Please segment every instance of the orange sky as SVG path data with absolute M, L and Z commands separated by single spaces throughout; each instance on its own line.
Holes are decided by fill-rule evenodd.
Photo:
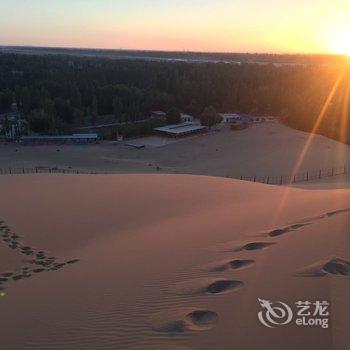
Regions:
M 320 0 L 296 0 L 292 1 L 279 0 L 201 0 L 130 0 L 125 2 L 108 0 L 30 0 L 1 0 L 0 25 L 0 45 L 22 45 L 140 49 L 208 51 L 265 52 L 321 53 L 338 52 L 350 52 L 348 41 L 350 30 L 350 0 L 337 0 L 330 1 Z

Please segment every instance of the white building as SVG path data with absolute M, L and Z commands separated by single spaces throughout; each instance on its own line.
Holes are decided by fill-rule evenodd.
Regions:
M 181 113 L 181 123 L 187 123 L 192 122 L 194 121 L 194 117 L 190 115 L 183 113 Z
M 186 122 L 188 123 L 184 123 L 172 125 L 168 125 L 153 129 L 157 132 L 164 135 L 172 137 L 180 137 L 192 134 L 200 133 L 206 131 L 207 129 L 206 127 L 199 124 L 200 123 L 196 123 Z
M 161 111 L 152 111 L 150 116 L 152 120 L 153 119 L 166 119 L 167 115 L 165 112 Z
M 277 120 L 273 117 L 269 116 L 252 116 L 247 114 L 239 113 L 222 113 L 221 115 L 223 119 L 223 123 L 228 123 L 241 122 L 252 123 L 271 122 Z
M 222 122 L 225 123 L 232 123 L 237 121 L 241 121 L 241 119 L 239 115 L 235 113 L 223 113 L 219 115 L 221 115 L 223 119 Z

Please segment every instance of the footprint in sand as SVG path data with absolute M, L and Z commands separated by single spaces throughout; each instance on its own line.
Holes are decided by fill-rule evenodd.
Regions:
M 243 269 L 250 266 L 255 263 L 255 261 L 251 259 L 233 259 L 235 260 L 231 260 L 221 263 L 215 264 L 215 266 L 210 267 L 209 271 L 214 272 L 220 272 L 228 270 L 238 270 Z
M 309 223 L 298 223 L 294 224 L 290 226 L 292 228 L 290 229 L 297 230 L 305 226 L 309 225 Z
M 22 275 L 16 275 L 11 278 L 15 281 L 16 281 L 21 279 L 25 277 Z
M 320 220 L 336 215 L 348 212 L 350 212 L 350 208 L 343 208 L 345 209 L 341 209 L 325 213 L 317 216 L 306 218 L 302 220 L 300 220 L 300 222 L 311 223 Z
M 173 290 L 178 294 L 187 295 L 208 295 L 229 293 L 238 290 L 244 286 L 244 284 L 242 281 L 231 279 L 221 279 L 205 278 L 192 280 L 180 283 L 175 286 Z
M 271 242 L 250 242 L 252 243 L 248 243 L 234 250 L 235 251 L 251 251 L 264 249 L 276 244 L 277 243 Z
M 218 280 L 208 285 L 205 291 L 208 294 L 221 294 L 233 291 L 234 290 L 241 288 L 245 284 L 241 281 L 235 280 Z
M 14 281 L 18 281 L 32 276 L 41 272 L 58 270 L 64 267 L 69 264 L 73 264 L 79 262 L 79 259 L 71 259 L 64 262 L 60 261 L 54 257 L 49 257 L 48 253 L 43 250 L 38 250 L 28 245 L 25 245 L 19 241 L 20 236 L 18 234 L 11 232 L 11 229 L 6 225 L 4 221 L 0 221 L 0 231 L 2 231 L 2 240 L 6 243 L 9 248 L 16 250 L 20 253 L 26 255 L 35 257 L 36 258 L 25 262 L 23 264 L 39 265 L 38 267 L 31 270 L 28 266 L 24 266 L 15 272 L 5 272 L 0 275 L 0 291 L 5 289 L 4 283 L 5 284 L 11 279 Z
M 310 223 L 298 223 L 282 228 L 280 228 L 273 230 L 268 233 L 268 236 L 272 237 L 276 237 L 287 233 L 290 232 L 296 231 L 297 230 L 308 225 L 310 225 Z
M 219 318 L 218 313 L 208 310 L 196 309 L 194 310 L 185 310 L 181 311 L 169 312 L 157 316 L 155 320 L 153 320 L 153 330 L 160 332 L 173 333 L 182 333 L 190 331 L 202 331 L 209 330 L 213 328 L 217 325 Z
M 346 260 L 337 257 L 331 259 L 327 261 L 321 261 L 306 267 L 296 272 L 296 276 L 307 277 L 323 277 L 330 274 L 333 275 L 350 276 L 350 262 Z
M 268 236 L 272 237 L 276 237 L 285 234 L 289 232 L 292 232 L 311 224 L 316 221 L 329 217 L 343 213 L 350 212 L 350 208 L 344 208 L 346 209 L 342 209 L 330 212 L 317 216 L 300 220 L 299 222 L 286 227 L 280 228 L 278 228 L 269 232 Z
M 274 237 L 279 236 L 291 231 L 292 229 L 289 227 L 284 228 L 276 229 L 268 233 L 268 234 L 270 237 Z
M 344 208 L 346 209 L 342 209 L 330 212 L 327 212 L 326 215 L 327 216 L 329 217 L 332 216 L 339 214 L 346 213 L 346 212 L 350 212 L 350 208 Z
M 66 261 L 67 264 L 74 264 L 80 261 L 79 259 L 74 259 Z
M 38 273 L 46 271 L 44 268 L 40 268 L 39 269 L 35 269 L 34 268 L 33 273 Z
M 4 272 L 6 273 L 2 273 L 2 276 L 7 278 L 12 276 L 14 274 L 11 272 Z
M 29 246 L 23 246 L 25 247 L 21 247 L 21 250 L 22 254 L 28 255 L 32 255 L 34 253 L 33 249 Z

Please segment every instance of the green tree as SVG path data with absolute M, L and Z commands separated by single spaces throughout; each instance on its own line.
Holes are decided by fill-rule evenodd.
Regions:
M 195 99 L 192 99 L 188 107 L 187 108 L 188 113 L 196 118 L 200 117 L 201 109 L 198 103 Z
M 206 107 L 202 114 L 200 118 L 201 125 L 206 126 L 210 128 L 215 125 L 221 122 L 222 121 L 222 117 L 218 114 L 213 106 L 209 106 L 211 107 Z
M 3 134 L 7 134 L 9 132 L 10 128 L 10 123 L 7 117 L 5 117 L 2 123 L 2 127 L 1 131 Z
M 167 116 L 167 123 L 170 124 L 178 124 L 181 120 L 181 115 L 180 111 L 176 108 L 173 107 L 168 111 Z
M 120 121 L 122 120 L 122 115 L 123 107 L 122 100 L 117 96 L 115 96 L 113 100 L 113 113 L 116 118 Z
M 91 111 L 92 117 L 92 123 L 94 124 L 96 121 L 96 119 L 98 115 L 98 101 L 96 97 L 97 96 L 93 96 L 92 103 Z
M 56 98 L 54 104 L 55 102 L 55 108 L 57 112 L 58 117 L 65 123 L 71 124 L 73 120 L 74 116 L 74 111 L 69 101 L 65 100 L 61 98 Z
M 43 109 L 37 109 L 35 110 L 34 110 L 28 115 L 27 119 L 29 123 L 30 127 L 34 132 L 43 133 L 49 132 L 52 128 L 53 127 L 52 120 L 49 119 Z
M 6 111 L 10 108 L 13 101 L 13 95 L 11 91 L 12 90 L 6 89 L 4 91 L 0 92 L 0 111 Z
M 48 120 L 49 125 L 50 123 L 50 128 L 51 128 L 57 132 L 58 126 L 57 114 L 55 104 L 53 100 L 49 98 L 45 98 L 41 103 L 41 108 L 43 112 Z
M 76 85 L 71 85 L 70 88 L 70 92 L 69 96 L 70 100 L 72 106 L 76 108 L 80 108 L 82 107 L 81 94 L 79 90 Z

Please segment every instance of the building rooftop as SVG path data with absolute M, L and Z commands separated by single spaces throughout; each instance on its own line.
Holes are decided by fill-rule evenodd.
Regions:
M 152 111 L 151 114 L 156 115 L 162 116 L 166 116 L 166 113 L 163 111 Z
M 255 118 L 250 115 L 243 113 L 221 113 L 221 115 L 224 119 L 233 119 L 241 121 L 250 122 Z
M 21 140 L 25 141 L 26 140 L 52 140 L 71 139 L 96 139 L 98 138 L 98 134 L 94 133 L 90 133 L 88 134 L 83 134 L 63 135 L 41 135 L 23 136 L 22 135 Z
M 159 132 L 161 132 L 174 135 L 178 135 L 191 133 L 201 131 L 206 129 L 207 128 L 197 123 L 196 123 L 186 122 L 188 123 L 184 123 L 173 125 L 169 125 L 153 129 Z

